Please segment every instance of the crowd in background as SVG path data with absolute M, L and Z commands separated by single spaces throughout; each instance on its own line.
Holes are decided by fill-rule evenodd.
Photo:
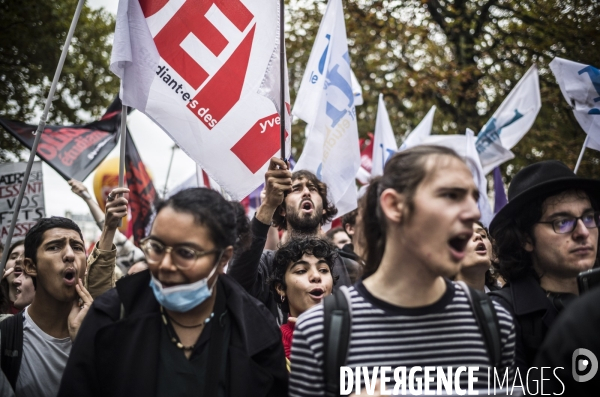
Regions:
M 6 395 L 29 396 L 207 395 L 216 396 L 320 396 L 340 394 L 340 367 L 478 367 L 476 389 L 486 391 L 490 381 L 488 367 L 507 375 L 508 385 L 531 383 L 532 368 L 563 367 L 545 386 L 545 391 L 586 393 L 597 380 L 585 383 L 574 380 L 572 353 L 581 348 L 600 354 L 596 330 L 600 320 L 600 288 L 578 286 L 579 275 L 598 266 L 598 227 L 600 223 L 600 181 L 577 177 L 565 164 L 553 160 L 529 165 L 515 175 L 508 190 L 509 202 L 487 226 L 480 222 L 479 191 L 464 160 L 449 148 L 423 145 L 396 154 L 386 163 L 383 176 L 372 179 L 356 210 L 342 216 L 341 227 L 323 230 L 337 215 L 337 208 L 328 200 L 328 187 L 309 171 L 290 172 L 287 162 L 273 157 L 267 170 L 261 205 L 249 221 L 242 206 L 207 188 L 186 189 L 155 205 L 155 216 L 149 232 L 137 247 L 117 230 L 121 218 L 127 215 L 127 187 L 112 190 L 103 212 L 79 181 L 69 181 L 73 192 L 85 200 L 102 233 L 88 256 L 79 226 L 67 218 L 42 218 L 22 240 L 10 245 L 0 293 L 1 391 Z

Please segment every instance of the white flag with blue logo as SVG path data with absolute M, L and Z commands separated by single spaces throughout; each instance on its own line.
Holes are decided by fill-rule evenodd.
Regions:
M 426 115 L 416 128 L 410 132 L 403 142 L 400 148 L 400 151 L 416 146 L 422 143 L 427 137 L 431 135 L 432 128 L 433 124 L 434 115 L 437 107 L 433 105 Z
M 510 151 L 522 138 L 529 130 L 535 121 L 541 107 L 538 70 L 534 64 L 525 74 L 495 112 L 477 136 L 476 145 L 481 161 L 482 166 L 485 174 L 491 172 L 494 168 L 508 160 L 514 158 L 514 154 Z
M 372 159 L 372 164 L 371 177 L 382 175 L 385 164 L 389 159 L 398 149 L 396 141 L 385 105 L 385 102 L 381 93 L 379 96 L 378 108 L 375 127 L 373 152 Z
M 593 66 L 574 62 L 556 57 L 549 65 L 556 78 L 563 95 L 573 110 L 575 116 L 582 128 L 590 137 L 588 147 L 598 150 L 600 139 L 600 70 Z
M 328 185 L 331 200 L 338 208 L 338 216 L 356 208 L 356 197 L 355 176 L 360 166 L 360 156 L 355 105 L 355 94 L 352 87 L 352 80 L 345 25 L 341 0 L 330 0 L 320 26 L 301 84 L 292 113 L 310 125 L 310 133 L 306 141 L 302 154 L 297 163 L 295 170 L 305 169 L 315 173 L 319 179 Z

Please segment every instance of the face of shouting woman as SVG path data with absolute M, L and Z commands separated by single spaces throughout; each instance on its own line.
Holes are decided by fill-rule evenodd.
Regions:
M 492 256 L 492 245 L 487 232 L 482 226 L 477 223 L 473 223 L 473 235 L 467 245 L 465 257 L 462 262 L 461 272 L 469 271 L 476 267 L 480 270 L 484 270 L 485 271 L 490 268 Z
M 290 264 L 287 269 L 284 277 L 285 281 L 285 286 L 279 285 L 277 289 L 280 296 L 285 296 L 288 302 L 291 317 L 296 317 L 313 306 L 321 302 L 324 297 L 331 294 L 333 286 L 333 277 L 328 263 L 323 259 L 318 258 L 312 255 L 304 254 L 299 260 Z

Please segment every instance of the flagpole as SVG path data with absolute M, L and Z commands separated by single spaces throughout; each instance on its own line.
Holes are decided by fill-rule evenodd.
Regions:
M 174 157 L 175 150 L 176 150 L 178 146 L 175 144 L 172 148 L 172 153 L 169 164 L 167 174 L 163 191 L 163 199 L 166 198 L 168 182 Z
M 574 170 L 574 173 L 577 174 L 578 170 L 582 160 L 583 156 L 588 144 L 589 140 L 589 135 L 587 135 L 585 140 L 581 151 Z
M 282 161 L 286 159 L 285 146 L 285 115 L 286 111 L 285 100 L 285 47 L 284 24 L 284 0 L 280 0 L 280 14 L 279 18 L 280 24 L 280 73 L 280 131 L 281 157 Z
M 121 113 L 121 126 L 120 130 L 121 134 L 120 151 L 119 174 L 118 187 L 124 187 L 125 168 L 126 146 L 127 126 L 126 121 L 127 123 L 127 106 L 123 105 Z M 122 194 L 119 196 L 122 197 Z
M 42 134 L 45 128 L 48 115 L 57 86 L 58 80 L 61 74 L 74 32 L 76 26 L 82 10 L 85 0 L 79 0 L 60 58 L 44 108 L 43 113 L 40 119 L 37 130 L 34 134 L 35 138 L 31 148 L 30 157 L 24 175 L 23 179 L 15 205 L 10 227 L 8 232 L 4 251 L 0 263 L 0 272 L 3 272 L 6 264 L 8 253 L 18 218 L 22 201 L 25 193 L 33 163 L 36 155 L 38 145 Z

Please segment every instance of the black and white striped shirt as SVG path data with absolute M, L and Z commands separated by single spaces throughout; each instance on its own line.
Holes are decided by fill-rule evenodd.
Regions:
M 367 291 L 360 280 L 356 285 L 349 289 L 351 298 L 352 327 L 348 357 L 346 365 L 352 368 L 361 367 L 388 366 L 393 368 L 403 366 L 409 371 L 412 366 L 436 366 L 456 368 L 460 366 L 477 366 L 480 370 L 474 374 L 478 377 L 475 389 L 488 389 L 487 373 L 491 365 L 483 337 L 480 332 L 466 294 L 458 284 L 448 281 L 445 294 L 435 304 L 418 308 L 402 308 L 377 299 Z M 325 396 L 323 369 L 323 306 L 319 304 L 301 315 L 295 327 L 291 356 L 290 396 Z M 494 302 L 499 322 L 502 350 L 501 368 L 496 370 L 504 375 L 505 368 L 509 368 L 509 384 L 512 384 L 514 372 L 515 334 L 512 317 L 504 308 Z M 461 380 L 461 387 L 467 387 L 466 374 Z M 361 389 L 365 390 L 363 377 Z

